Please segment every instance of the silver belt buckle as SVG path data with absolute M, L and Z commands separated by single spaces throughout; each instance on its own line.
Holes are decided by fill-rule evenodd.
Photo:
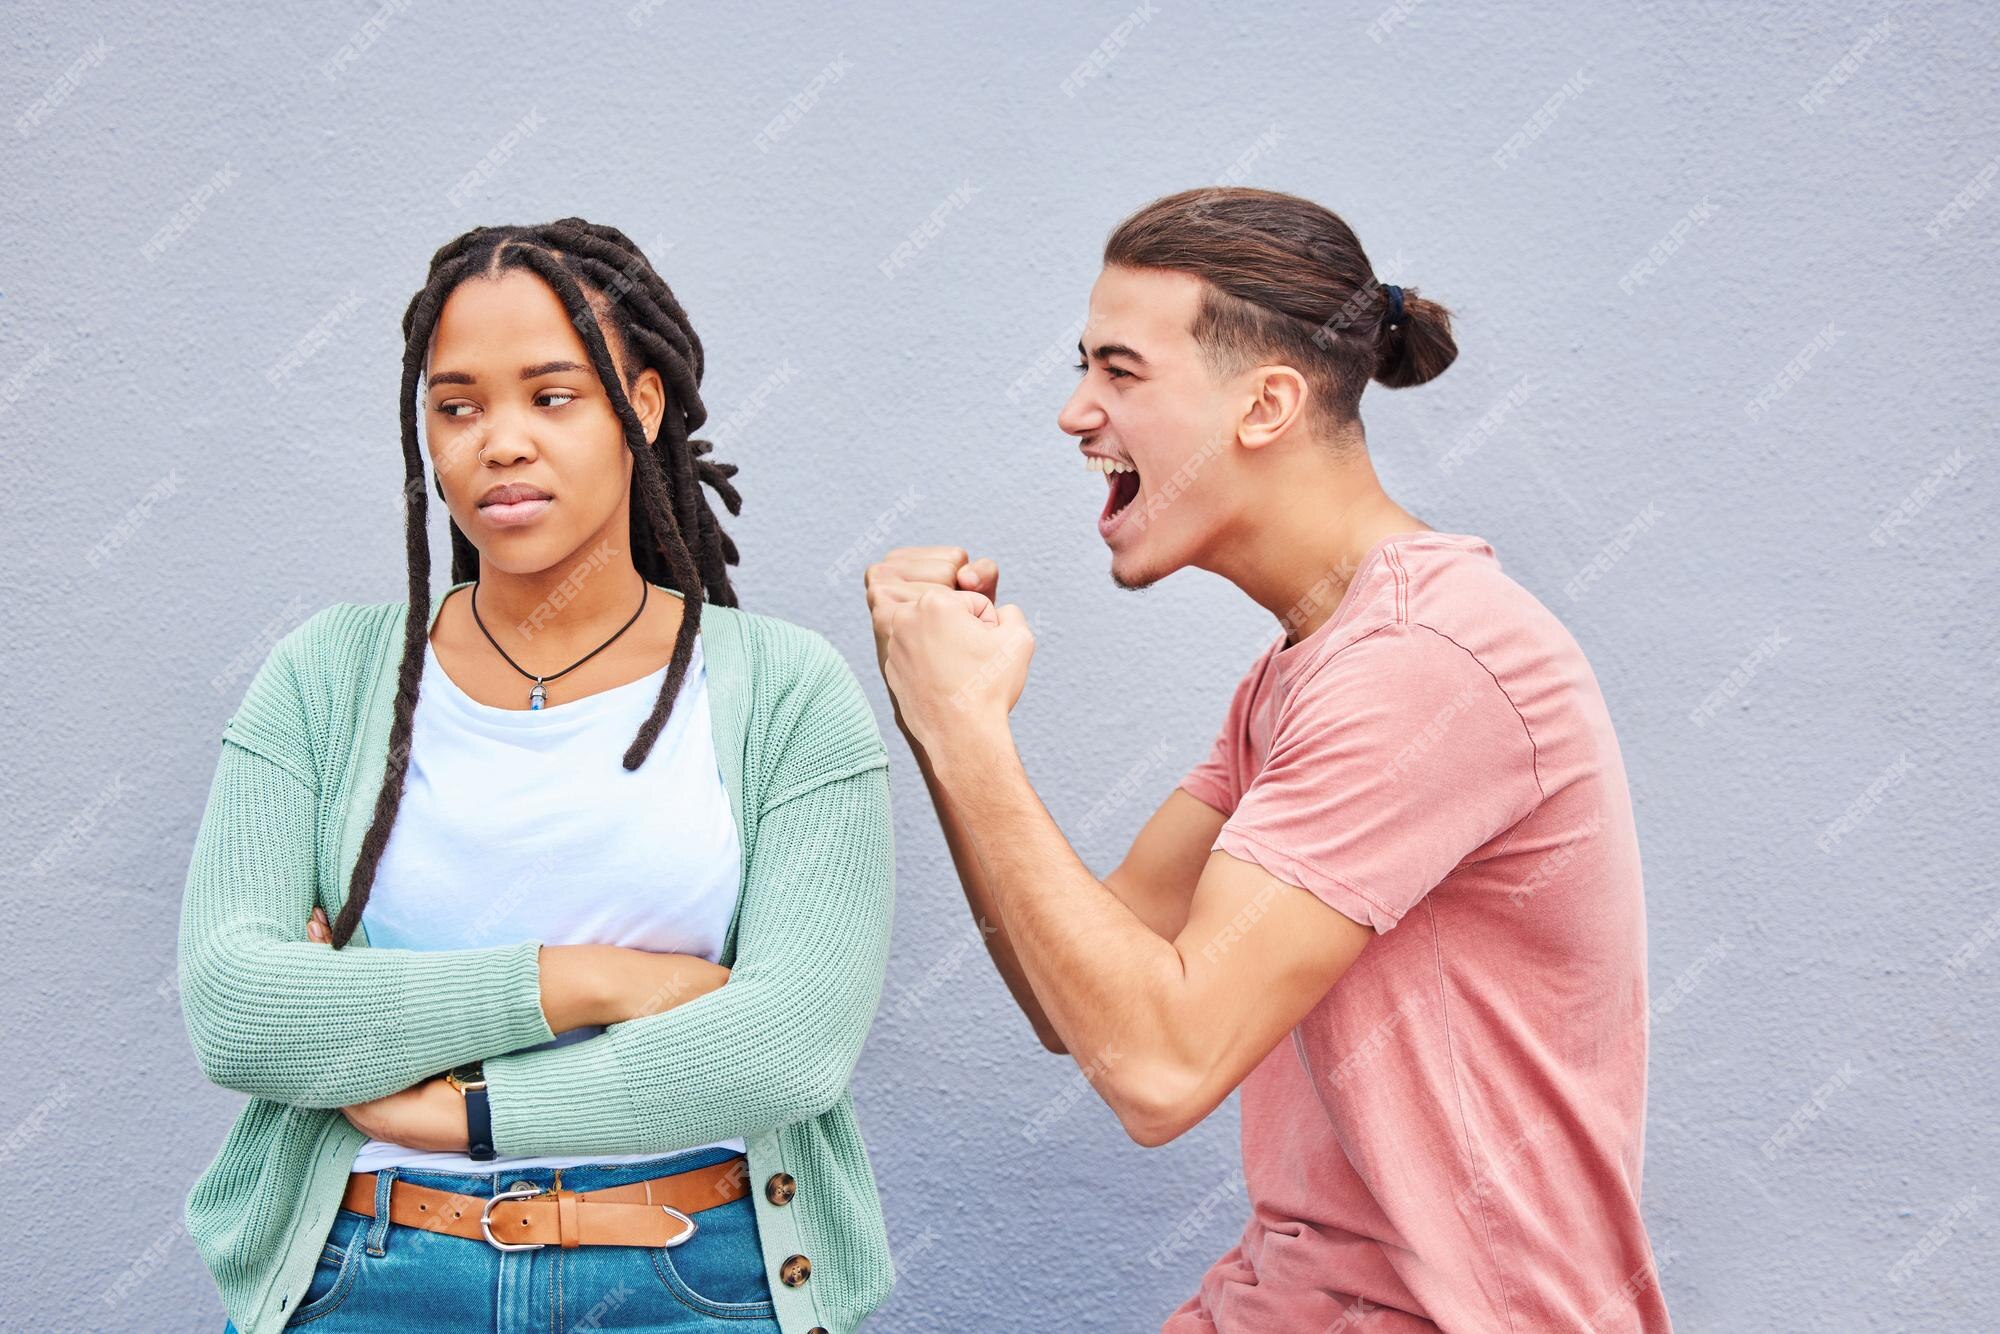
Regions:
M 530 1242 L 524 1243 L 507 1243 L 497 1238 L 492 1231 L 490 1218 L 492 1207 L 503 1200 L 531 1198 L 546 1193 L 545 1188 L 532 1185 L 523 1189 L 502 1191 L 488 1198 L 483 1206 L 480 1218 L 482 1231 L 487 1241 L 497 1249 L 504 1251 L 520 1251 L 543 1248 L 547 1243 Z M 663 1244 L 669 1248 L 681 1245 L 692 1238 L 698 1230 L 698 1223 L 688 1215 L 667 1205 L 661 1205 L 662 1211 L 685 1224 L 685 1230 L 678 1236 Z
M 545 1188 L 531 1184 L 527 1188 L 502 1191 L 487 1199 L 482 1209 L 480 1220 L 482 1231 L 490 1244 L 502 1251 L 520 1251 L 542 1248 L 547 1243 L 508 1243 L 496 1238 L 491 1228 L 490 1216 L 493 1206 L 502 1200 L 529 1198 L 545 1193 Z

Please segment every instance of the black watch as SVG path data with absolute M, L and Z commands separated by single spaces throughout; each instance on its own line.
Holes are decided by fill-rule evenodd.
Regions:
M 490 1106 L 482 1061 L 476 1061 L 453 1069 L 446 1074 L 446 1081 L 463 1095 L 466 1107 L 468 1140 L 468 1156 L 474 1161 L 491 1161 L 497 1156 L 492 1141 Z

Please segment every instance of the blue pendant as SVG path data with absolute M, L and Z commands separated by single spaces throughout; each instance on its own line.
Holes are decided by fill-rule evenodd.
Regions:
M 544 707 L 545 691 L 539 678 L 531 691 L 529 709 L 538 711 Z

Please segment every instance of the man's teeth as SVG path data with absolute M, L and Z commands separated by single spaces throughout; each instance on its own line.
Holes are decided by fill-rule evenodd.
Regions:
M 1098 456 L 1084 455 L 1086 470 L 1102 474 L 1117 472 L 1136 472 L 1135 466 L 1129 463 Z

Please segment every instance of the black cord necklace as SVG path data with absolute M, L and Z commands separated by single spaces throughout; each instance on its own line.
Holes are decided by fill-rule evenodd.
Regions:
M 646 605 L 649 581 L 642 580 L 642 595 L 639 607 L 623 627 L 604 642 L 562 671 L 545 676 L 538 676 L 523 669 L 505 652 L 486 629 L 477 609 L 478 581 L 474 583 L 470 601 L 475 622 L 507 663 L 524 676 L 531 678 L 535 683 L 530 693 L 529 710 L 539 710 L 544 707 L 545 695 L 543 682 L 563 676 L 600 652 L 634 624 Z

